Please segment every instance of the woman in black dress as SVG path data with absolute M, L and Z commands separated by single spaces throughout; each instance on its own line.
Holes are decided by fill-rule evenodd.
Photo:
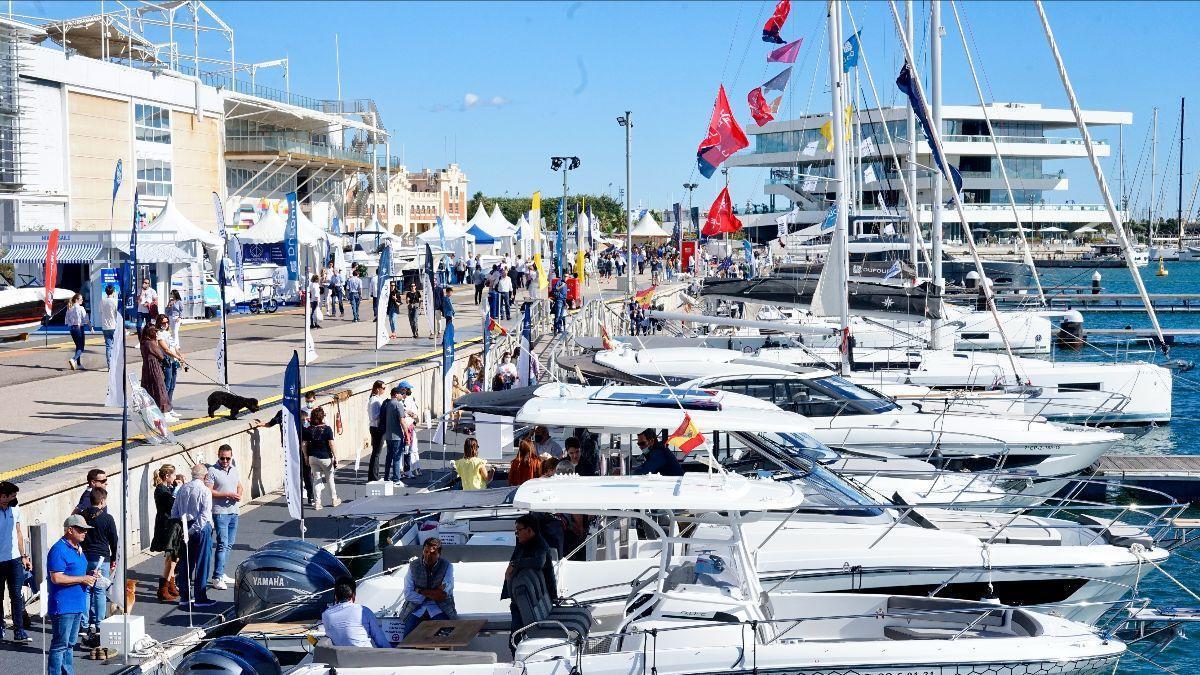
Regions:
M 164 414 L 168 413 L 172 410 L 169 395 L 166 387 L 163 366 L 165 354 L 158 340 L 158 331 L 154 322 L 150 320 L 142 329 L 139 338 L 142 361 L 141 385 L 155 402 Z
M 182 476 L 177 474 L 174 465 L 164 463 L 157 471 L 154 477 L 154 489 L 153 496 L 156 510 L 151 548 L 152 551 L 165 552 L 163 574 L 159 581 L 157 596 L 161 602 L 174 602 L 180 600 L 175 580 L 175 569 L 177 560 L 168 549 L 170 536 L 169 522 L 177 488 L 182 482 Z

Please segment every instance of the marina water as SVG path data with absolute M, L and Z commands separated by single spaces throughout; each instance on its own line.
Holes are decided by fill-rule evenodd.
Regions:
M 1171 349 L 1170 358 L 1195 362 L 1199 368 L 1187 373 L 1175 373 L 1173 385 L 1172 424 L 1146 429 L 1123 429 L 1129 437 L 1114 450 L 1121 453 L 1174 454 L 1200 454 L 1200 336 L 1180 337 L 1181 343 Z M 1200 292 L 1200 263 L 1166 263 L 1168 277 L 1156 276 L 1157 262 L 1141 270 L 1148 293 L 1155 294 Z M 1157 571 L 1149 571 L 1139 594 L 1153 598 L 1152 607 L 1196 607 L 1200 604 Z M 1200 652 L 1191 641 L 1178 639 L 1159 655 L 1150 657 L 1179 673 L 1200 673 Z M 1138 309 L 1127 312 L 1085 312 L 1085 328 L 1149 328 L 1150 322 L 1144 311 Z M 1164 567 L 1195 592 L 1200 588 L 1200 559 L 1191 549 L 1182 549 L 1182 555 L 1173 554 Z M 1044 286 L 1085 286 L 1090 284 L 1093 270 L 1085 269 L 1039 269 Z M 1101 269 L 1103 293 L 1137 293 L 1129 270 L 1123 269 Z M 1200 328 L 1200 312 L 1164 312 L 1157 315 L 1163 327 Z M 1165 672 L 1143 660 L 1129 654 L 1121 661 L 1119 672 L 1140 675 Z M 1100 360 L 1107 358 L 1095 349 L 1086 349 L 1078 354 L 1060 352 L 1056 358 Z M 1111 354 L 1117 352 L 1117 343 L 1111 338 L 1097 336 L 1089 339 Z M 1151 354 L 1136 352 L 1125 356 L 1123 349 L 1121 358 L 1150 360 Z M 1200 509 L 1193 508 L 1187 516 L 1200 517 Z

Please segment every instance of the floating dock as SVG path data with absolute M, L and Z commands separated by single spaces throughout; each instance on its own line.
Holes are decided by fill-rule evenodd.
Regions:
M 1095 479 L 1126 484 L 1156 490 L 1167 494 L 1181 502 L 1200 501 L 1200 455 L 1116 454 L 1102 456 L 1096 466 Z

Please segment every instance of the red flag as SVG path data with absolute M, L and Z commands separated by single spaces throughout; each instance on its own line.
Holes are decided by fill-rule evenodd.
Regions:
M 47 316 L 52 314 L 57 275 L 59 239 L 59 229 L 53 229 L 50 233 L 44 270 L 45 292 L 44 304 L 45 312 Z
M 738 231 L 743 225 L 732 212 L 732 205 L 727 186 L 721 192 L 710 208 L 708 215 L 701 232 L 702 236 L 714 236 L 724 233 Z
M 643 308 L 649 308 L 652 304 L 656 286 L 650 286 L 649 288 L 636 292 L 633 299 Z
M 493 335 L 506 336 L 508 335 L 508 331 L 493 317 L 489 317 L 488 329 Z
M 730 156 L 749 145 L 747 138 L 738 124 L 731 110 L 723 85 L 721 84 L 706 137 L 701 143 L 697 152 L 698 169 L 707 178 L 711 178 L 717 167 Z
M 762 41 L 770 43 L 781 44 L 785 41 L 780 37 L 780 32 L 788 17 L 790 12 L 790 0 L 779 0 L 772 15 L 764 25 L 762 33 Z
M 761 87 L 757 87 L 750 91 L 747 98 L 751 114 L 757 124 L 761 126 L 774 120 L 773 111 L 763 95 Z

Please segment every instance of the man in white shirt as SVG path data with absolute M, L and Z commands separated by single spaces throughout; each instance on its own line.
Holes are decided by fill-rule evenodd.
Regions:
M 511 320 L 511 310 L 513 291 L 513 284 L 511 278 L 508 274 L 501 274 L 496 283 L 496 288 L 500 297 L 500 314 L 506 320 Z
M 99 310 L 101 327 L 104 336 L 105 346 L 106 366 L 111 368 L 111 362 L 115 333 L 121 325 L 122 320 L 120 316 L 118 301 L 112 283 L 105 286 L 105 294 L 101 301 Z
M 158 296 L 156 291 L 151 286 L 150 278 L 143 279 L 137 308 L 137 329 L 139 334 L 144 324 L 150 317 L 152 308 L 157 313 Z
M 326 635 L 335 647 L 367 647 L 386 648 L 391 646 L 373 613 L 367 608 L 356 603 L 356 583 L 352 578 L 346 577 L 336 581 L 334 588 L 335 604 L 331 605 L 322 615 L 322 623 Z
M 317 311 L 321 304 L 321 292 L 318 275 L 312 275 L 307 290 L 307 301 L 310 307 L 310 327 L 316 329 L 321 327 L 317 320 Z

